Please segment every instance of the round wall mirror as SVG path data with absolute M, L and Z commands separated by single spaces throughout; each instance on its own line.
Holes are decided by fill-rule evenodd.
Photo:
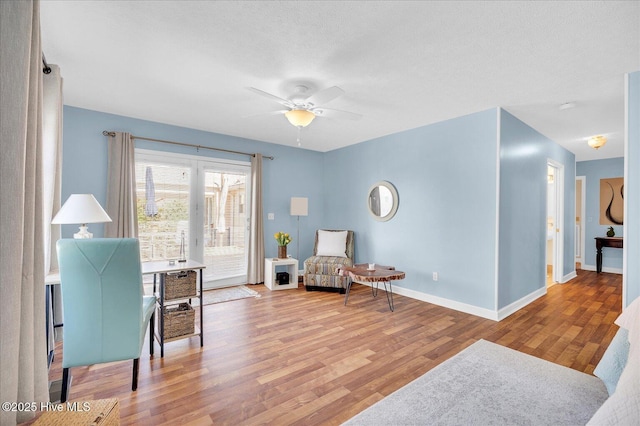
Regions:
M 384 181 L 380 181 L 372 186 L 369 190 L 367 199 L 367 203 L 369 211 L 374 218 L 379 221 L 389 221 L 395 214 L 398 207 L 398 194 L 396 189 L 390 182 Z

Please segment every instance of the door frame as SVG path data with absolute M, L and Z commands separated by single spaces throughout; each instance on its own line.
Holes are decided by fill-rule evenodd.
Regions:
M 247 224 L 250 223 L 251 201 L 251 181 L 250 177 L 251 169 L 251 163 L 246 161 L 229 160 L 220 158 L 155 150 L 136 148 L 135 153 L 136 160 L 152 161 L 179 166 L 191 167 L 190 181 L 189 232 L 191 236 L 188 241 L 190 258 L 199 262 L 204 263 L 204 232 L 203 228 L 204 202 L 204 171 L 213 169 L 218 165 L 218 170 L 247 171 L 245 204 L 247 215 Z M 219 288 L 246 283 L 247 270 L 244 275 L 204 282 L 204 288 Z M 250 231 L 248 227 L 244 238 L 248 240 Z M 245 241 L 245 256 L 248 256 L 248 245 Z
M 580 243 L 579 245 L 580 257 L 575 256 L 575 261 L 581 263 L 581 265 L 584 265 L 586 244 L 585 245 L 586 231 L 585 217 L 586 205 L 586 176 L 576 176 L 576 181 L 581 181 L 581 189 L 580 222 L 579 228 L 580 236 Z
M 565 169 L 563 164 L 552 159 L 547 159 L 547 166 L 555 169 L 553 182 L 555 193 L 555 229 L 553 247 L 553 274 L 552 279 L 558 283 L 563 283 L 564 243 L 564 233 L 565 229 L 564 218 L 564 191 Z M 547 242 L 547 225 L 545 229 L 544 241 Z M 546 260 L 545 263 L 545 276 L 546 278 Z

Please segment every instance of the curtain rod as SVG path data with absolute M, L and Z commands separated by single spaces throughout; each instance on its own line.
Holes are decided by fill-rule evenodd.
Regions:
M 43 74 L 50 74 L 52 70 L 48 64 L 45 57 L 44 52 L 42 52 Z
M 242 155 L 255 156 L 256 154 L 224 149 L 192 144 L 181 142 L 170 141 L 151 138 L 142 137 L 131 135 L 131 139 L 137 139 L 157 142 L 169 144 L 177 145 L 181 146 L 194 147 L 198 149 L 207 149 L 217 151 L 225 152 Z M 112 131 L 106 131 L 106 130 L 101 133 L 105 136 L 115 136 L 116 133 Z M 275 158 L 272 156 L 263 156 L 263 158 L 272 160 Z

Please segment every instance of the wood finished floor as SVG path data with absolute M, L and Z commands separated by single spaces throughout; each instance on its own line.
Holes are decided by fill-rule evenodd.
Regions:
M 580 271 L 578 277 L 569 283 L 550 287 L 546 295 L 501 322 L 495 322 L 398 295 L 394 296 L 396 311 L 390 313 L 383 291 L 374 300 L 368 287 L 355 284 L 347 306 L 343 306 L 343 296 L 334 293 L 306 292 L 301 284 L 298 290 L 271 292 L 263 286 L 252 286 L 262 297 L 204 306 L 205 346 L 200 349 L 198 337 L 167 343 L 163 359 L 156 344 L 156 355 L 150 359 L 146 344 L 141 359 L 138 391 L 130 392 L 131 361 L 74 368 L 70 400 L 87 400 L 118 397 L 122 425 L 210 425 L 269 424 L 338 425 L 436 366 L 479 339 L 484 339 L 587 373 L 592 372 L 618 328 L 612 323 L 621 311 L 621 275 Z M 50 380 L 61 378 L 61 350 L 60 346 L 50 372 Z

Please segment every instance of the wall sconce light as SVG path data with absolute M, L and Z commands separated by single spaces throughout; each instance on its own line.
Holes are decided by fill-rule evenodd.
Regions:
M 598 149 L 606 144 L 607 140 L 605 136 L 599 135 L 598 136 L 594 136 L 589 138 L 587 142 L 589 146 L 597 150 Z

